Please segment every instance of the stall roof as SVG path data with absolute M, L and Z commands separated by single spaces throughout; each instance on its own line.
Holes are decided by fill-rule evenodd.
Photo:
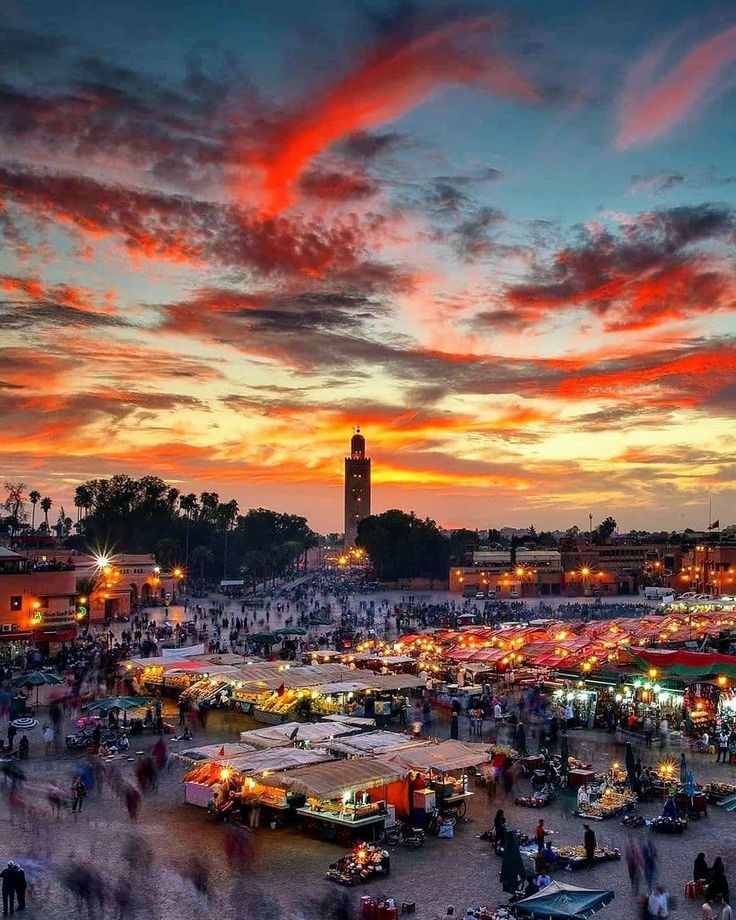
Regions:
M 333 723 L 340 723 L 361 728 L 370 728 L 375 727 L 376 723 L 374 718 L 359 717 L 340 714 L 330 714 L 322 717 L 322 722 Z
M 407 735 L 386 731 L 375 731 L 343 738 L 325 743 L 329 750 L 356 756 L 373 756 L 412 747 L 425 746 L 430 743 L 428 739 L 415 739 Z
M 288 747 L 297 742 L 307 741 L 316 746 L 319 742 L 356 733 L 359 729 L 354 726 L 336 723 L 309 723 L 287 722 L 278 725 L 270 726 L 240 733 L 241 742 L 250 744 L 259 749 L 281 747 Z
M 326 750 L 308 750 L 296 748 L 273 748 L 262 750 L 254 750 L 230 758 L 227 765 L 239 773 L 258 774 L 280 772 L 332 760 L 332 756 Z
M 416 688 L 424 686 L 425 681 L 417 676 L 403 673 L 398 673 L 394 674 L 375 674 L 364 678 L 372 689 L 385 691 L 392 690 L 398 690 Z
M 398 764 L 377 758 L 333 761 L 271 775 L 268 780 L 270 785 L 325 800 L 341 797 L 346 790 L 371 788 L 404 779 L 409 771 Z
M 223 744 L 215 744 L 205 745 L 180 751 L 178 756 L 195 761 L 218 760 L 230 759 L 244 754 L 251 753 L 256 750 L 253 746 L 245 743 L 227 743 Z M 220 751 L 224 751 L 221 756 Z
M 450 740 L 419 747 L 411 748 L 386 755 L 385 759 L 413 770 L 423 770 L 431 768 L 441 772 L 449 772 L 476 766 L 489 761 L 491 756 L 488 750 L 482 744 L 471 744 L 454 740 Z

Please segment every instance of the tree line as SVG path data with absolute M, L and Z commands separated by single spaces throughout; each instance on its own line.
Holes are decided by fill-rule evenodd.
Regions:
M 54 502 L 49 498 L 47 508 L 24 483 L 6 483 L 3 506 L 8 513 L 1 523 L 6 535 L 11 538 L 55 532 L 65 548 L 88 552 L 155 553 L 158 564 L 167 568 L 182 567 L 190 582 L 213 583 L 223 578 L 244 578 L 253 587 L 293 572 L 306 564 L 306 552 L 317 543 L 317 535 L 309 528 L 306 518 L 261 508 L 251 509 L 242 515 L 235 499 L 222 501 L 217 492 L 185 493 L 156 476 L 144 476 L 137 479 L 121 474 L 108 478 L 87 480 L 75 489 L 76 523 L 60 513 L 61 524 L 52 529 L 48 523 L 48 511 Z M 35 526 L 35 509 L 39 501 L 47 518 Z

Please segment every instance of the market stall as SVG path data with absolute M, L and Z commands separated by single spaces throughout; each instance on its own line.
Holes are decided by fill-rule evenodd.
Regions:
M 303 794 L 306 798 L 305 804 L 296 810 L 305 828 L 315 830 L 322 836 L 329 838 L 339 837 L 348 838 L 360 834 L 364 839 L 373 837 L 378 829 L 383 827 L 389 805 L 400 817 L 409 813 L 409 795 L 408 770 L 380 758 L 332 761 L 287 772 L 271 774 L 267 779 L 268 786 L 282 789 L 288 794 Z
M 230 798 L 238 798 L 238 808 L 243 818 L 243 804 L 252 805 L 256 803 L 286 811 L 290 806 L 285 793 L 281 790 L 273 790 L 263 782 L 269 774 L 277 771 L 283 773 L 289 770 L 324 762 L 332 759 L 326 752 L 285 748 L 257 750 L 247 745 L 228 745 L 230 753 L 220 754 L 221 747 L 212 758 L 199 762 L 184 775 L 185 803 L 207 808 L 213 798 L 217 786 L 225 784 Z M 236 751 L 239 746 L 245 750 Z M 200 749 L 193 749 L 198 753 Z
M 443 814 L 452 813 L 459 817 L 464 817 L 467 809 L 467 803 L 474 793 L 470 791 L 467 771 L 489 763 L 492 755 L 491 750 L 481 745 L 475 745 L 455 740 L 449 740 L 397 751 L 387 755 L 387 759 L 421 775 L 425 787 L 433 792 L 436 808 Z

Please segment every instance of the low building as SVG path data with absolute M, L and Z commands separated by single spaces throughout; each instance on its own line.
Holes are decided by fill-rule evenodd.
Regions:
M 73 555 L 78 580 L 91 581 L 96 585 L 89 598 L 89 614 L 91 623 L 100 623 L 129 618 L 133 607 L 140 605 L 146 606 L 156 603 L 168 603 L 175 600 L 183 579 L 183 573 L 179 568 L 165 573 L 157 563 L 154 554 L 115 554 L 108 559 L 87 555 Z
M 66 565 L 71 566 L 75 574 L 77 589 L 89 594 L 85 605 L 91 623 L 100 624 L 129 618 L 134 606 L 176 601 L 184 579 L 183 571 L 177 568 L 165 573 L 157 563 L 154 554 L 111 554 L 107 557 L 60 550 L 53 554 L 50 550 L 31 550 L 26 555 L 37 564 L 56 563 L 57 559 L 64 559 Z
M 0 547 L 0 640 L 15 642 L 25 641 L 49 646 L 72 639 L 76 634 L 76 576 L 74 566 L 68 562 L 29 559 L 4 547 Z
M 458 566 L 451 568 L 449 576 L 449 590 L 467 595 L 494 593 L 498 597 L 511 598 L 553 596 L 562 594 L 563 580 L 560 552 L 553 550 L 536 550 L 518 549 L 503 551 L 478 550 L 473 553 L 473 564 L 469 566 Z
M 670 583 L 677 592 L 684 593 L 691 591 L 716 596 L 721 594 L 732 595 L 736 593 L 736 544 L 716 544 L 698 543 L 687 550 L 682 557 L 680 570 L 674 573 Z

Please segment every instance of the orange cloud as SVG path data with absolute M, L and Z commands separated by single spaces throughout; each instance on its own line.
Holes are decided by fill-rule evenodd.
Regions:
M 732 26 L 713 37 L 696 45 L 670 72 L 656 82 L 651 82 L 662 53 L 649 54 L 632 69 L 621 103 L 621 114 L 616 143 L 620 150 L 634 145 L 646 143 L 666 133 L 690 114 L 709 92 L 726 88 L 726 80 L 719 86 L 719 79 L 725 67 L 736 59 L 736 26 Z
M 452 85 L 471 85 L 488 91 L 531 101 L 536 99 L 535 90 L 514 69 L 504 57 L 476 52 L 468 43 L 473 39 L 490 35 L 491 21 L 484 17 L 465 18 L 440 28 L 434 28 L 418 38 L 387 41 L 372 49 L 353 70 L 316 98 L 304 100 L 294 121 L 286 131 L 273 157 L 263 164 L 265 172 L 265 197 L 262 210 L 271 214 L 280 212 L 291 203 L 293 185 L 310 161 L 340 139 L 391 120 L 429 99 L 441 90 Z

